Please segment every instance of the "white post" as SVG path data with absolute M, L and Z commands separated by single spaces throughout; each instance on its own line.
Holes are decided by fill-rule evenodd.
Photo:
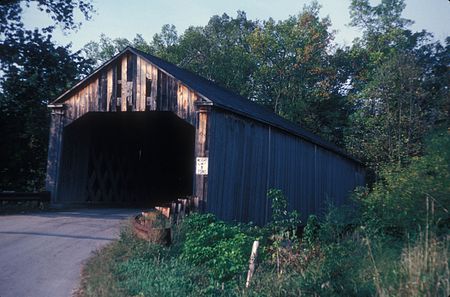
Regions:
M 259 241 L 254 241 L 253 244 L 250 259 L 249 264 L 249 268 L 247 276 L 246 284 L 246 288 L 248 288 L 255 269 L 255 264 L 257 256 L 257 250 L 259 246 Z

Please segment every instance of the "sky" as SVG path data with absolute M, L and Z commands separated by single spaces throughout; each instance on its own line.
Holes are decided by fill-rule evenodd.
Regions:
M 226 13 L 230 16 L 235 17 L 238 10 L 245 11 L 249 19 L 265 20 L 271 17 L 276 20 L 282 20 L 301 11 L 304 5 L 311 2 L 306 0 L 223 0 L 219 1 L 211 0 L 120 0 L 94 0 L 93 4 L 96 12 L 90 21 L 83 20 L 81 15 L 77 15 L 77 21 L 83 21 L 81 28 L 76 31 L 65 34 L 59 29 L 55 32 L 54 38 L 58 44 L 65 45 L 72 42 L 73 49 L 78 50 L 91 40 L 98 41 L 102 33 L 111 38 L 123 37 L 131 40 L 136 34 L 142 34 L 145 40 L 150 41 L 155 33 L 158 33 L 164 24 L 174 24 L 179 34 L 190 26 L 202 26 L 206 24 L 211 16 Z M 443 41 L 450 33 L 450 0 L 405 0 L 406 6 L 403 17 L 414 20 L 413 30 L 418 31 L 424 29 L 432 33 L 436 39 Z M 332 29 L 337 30 L 335 42 L 341 45 L 350 45 L 354 38 L 360 36 L 358 29 L 349 27 L 350 18 L 348 9 L 351 0 L 317 0 L 322 7 L 320 15 L 330 17 L 332 24 Z M 48 16 L 32 7 L 24 11 L 24 21 L 27 28 L 41 27 L 52 23 Z M 371 4 L 376 6 L 381 0 L 372 0 Z

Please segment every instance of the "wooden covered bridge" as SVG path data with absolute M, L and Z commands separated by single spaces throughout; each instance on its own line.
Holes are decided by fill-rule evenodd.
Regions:
M 270 215 L 270 204 L 266 197 L 268 189 L 281 188 L 287 197 L 290 208 L 299 210 L 303 217 L 312 213 L 321 213 L 327 200 L 339 206 L 356 186 L 364 184 L 364 166 L 332 144 L 278 116 L 261 106 L 218 86 L 214 83 L 156 57 L 128 47 L 48 105 L 52 110 L 46 186 L 51 193 L 52 204 L 56 206 L 151 206 L 185 196 L 196 196 L 200 202 L 200 208 L 226 220 L 251 221 L 261 224 L 266 223 Z

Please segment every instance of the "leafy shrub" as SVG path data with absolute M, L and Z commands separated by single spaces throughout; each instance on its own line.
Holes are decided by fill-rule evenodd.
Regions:
M 268 227 L 272 233 L 272 234 L 276 236 L 278 240 L 295 240 L 297 228 L 301 223 L 298 212 L 294 210 L 290 212 L 288 210 L 287 200 L 282 191 L 278 189 L 270 189 L 267 194 L 268 198 L 271 202 L 272 213 L 271 220 L 268 224 L 267 228 Z
M 381 175 L 382 180 L 375 184 L 372 192 L 364 191 L 358 193 L 357 198 L 362 207 L 362 220 L 372 234 L 388 234 L 401 236 L 407 233 L 415 232 L 429 223 L 447 228 L 450 218 L 450 212 L 449 208 L 450 202 L 450 132 L 442 132 L 433 136 L 429 142 L 424 156 L 413 158 L 408 166 L 404 168 L 392 167 L 385 168 Z
M 232 225 L 221 221 L 217 221 L 214 216 L 210 215 L 192 214 L 186 218 L 185 224 L 190 227 L 186 234 L 186 240 L 183 247 L 182 254 L 182 258 L 193 265 L 204 265 L 208 270 L 212 279 L 222 282 L 230 280 L 239 274 L 243 273 L 246 269 L 253 241 L 258 238 L 258 231 L 256 227 L 244 227 L 241 225 Z
M 271 220 L 265 228 L 268 235 L 268 238 L 272 243 L 266 247 L 267 252 L 271 255 L 272 263 L 270 264 L 275 264 L 277 273 L 280 274 L 291 264 L 297 261 L 299 243 L 296 233 L 300 223 L 299 214 L 295 211 L 289 212 L 288 209 L 287 200 L 281 190 L 275 189 L 270 189 L 267 196 L 271 201 L 271 205 L 272 211 Z
M 314 246 L 318 241 L 320 226 L 318 218 L 314 215 L 310 215 L 308 218 L 307 223 L 303 231 L 303 242 L 309 246 L 310 247 Z

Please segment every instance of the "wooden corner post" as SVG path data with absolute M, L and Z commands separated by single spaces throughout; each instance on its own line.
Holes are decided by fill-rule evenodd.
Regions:
M 46 190 L 50 192 L 51 198 L 51 203 L 53 204 L 57 203 L 57 195 L 58 179 L 60 164 L 60 159 L 62 147 L 62 137 L 64 125 L 64 107 L 62 104 L 58 105 L 48 105 L 52 109 L 51 114 L 50 132 L 49 139 L 48 153 L 47 166 L 46 185 L 45 186 Z
M 205 211 L 207 203 L 207 192 L 208 170 L 209 153 L 208 142 L 208 134 L 209 122 L 208 118 L 210 110 L 210 106 L 198 106 L 196 126 L 195 147 L 195 194 L 198 199 L 199 203 L 198 207 L 200 211 Z

